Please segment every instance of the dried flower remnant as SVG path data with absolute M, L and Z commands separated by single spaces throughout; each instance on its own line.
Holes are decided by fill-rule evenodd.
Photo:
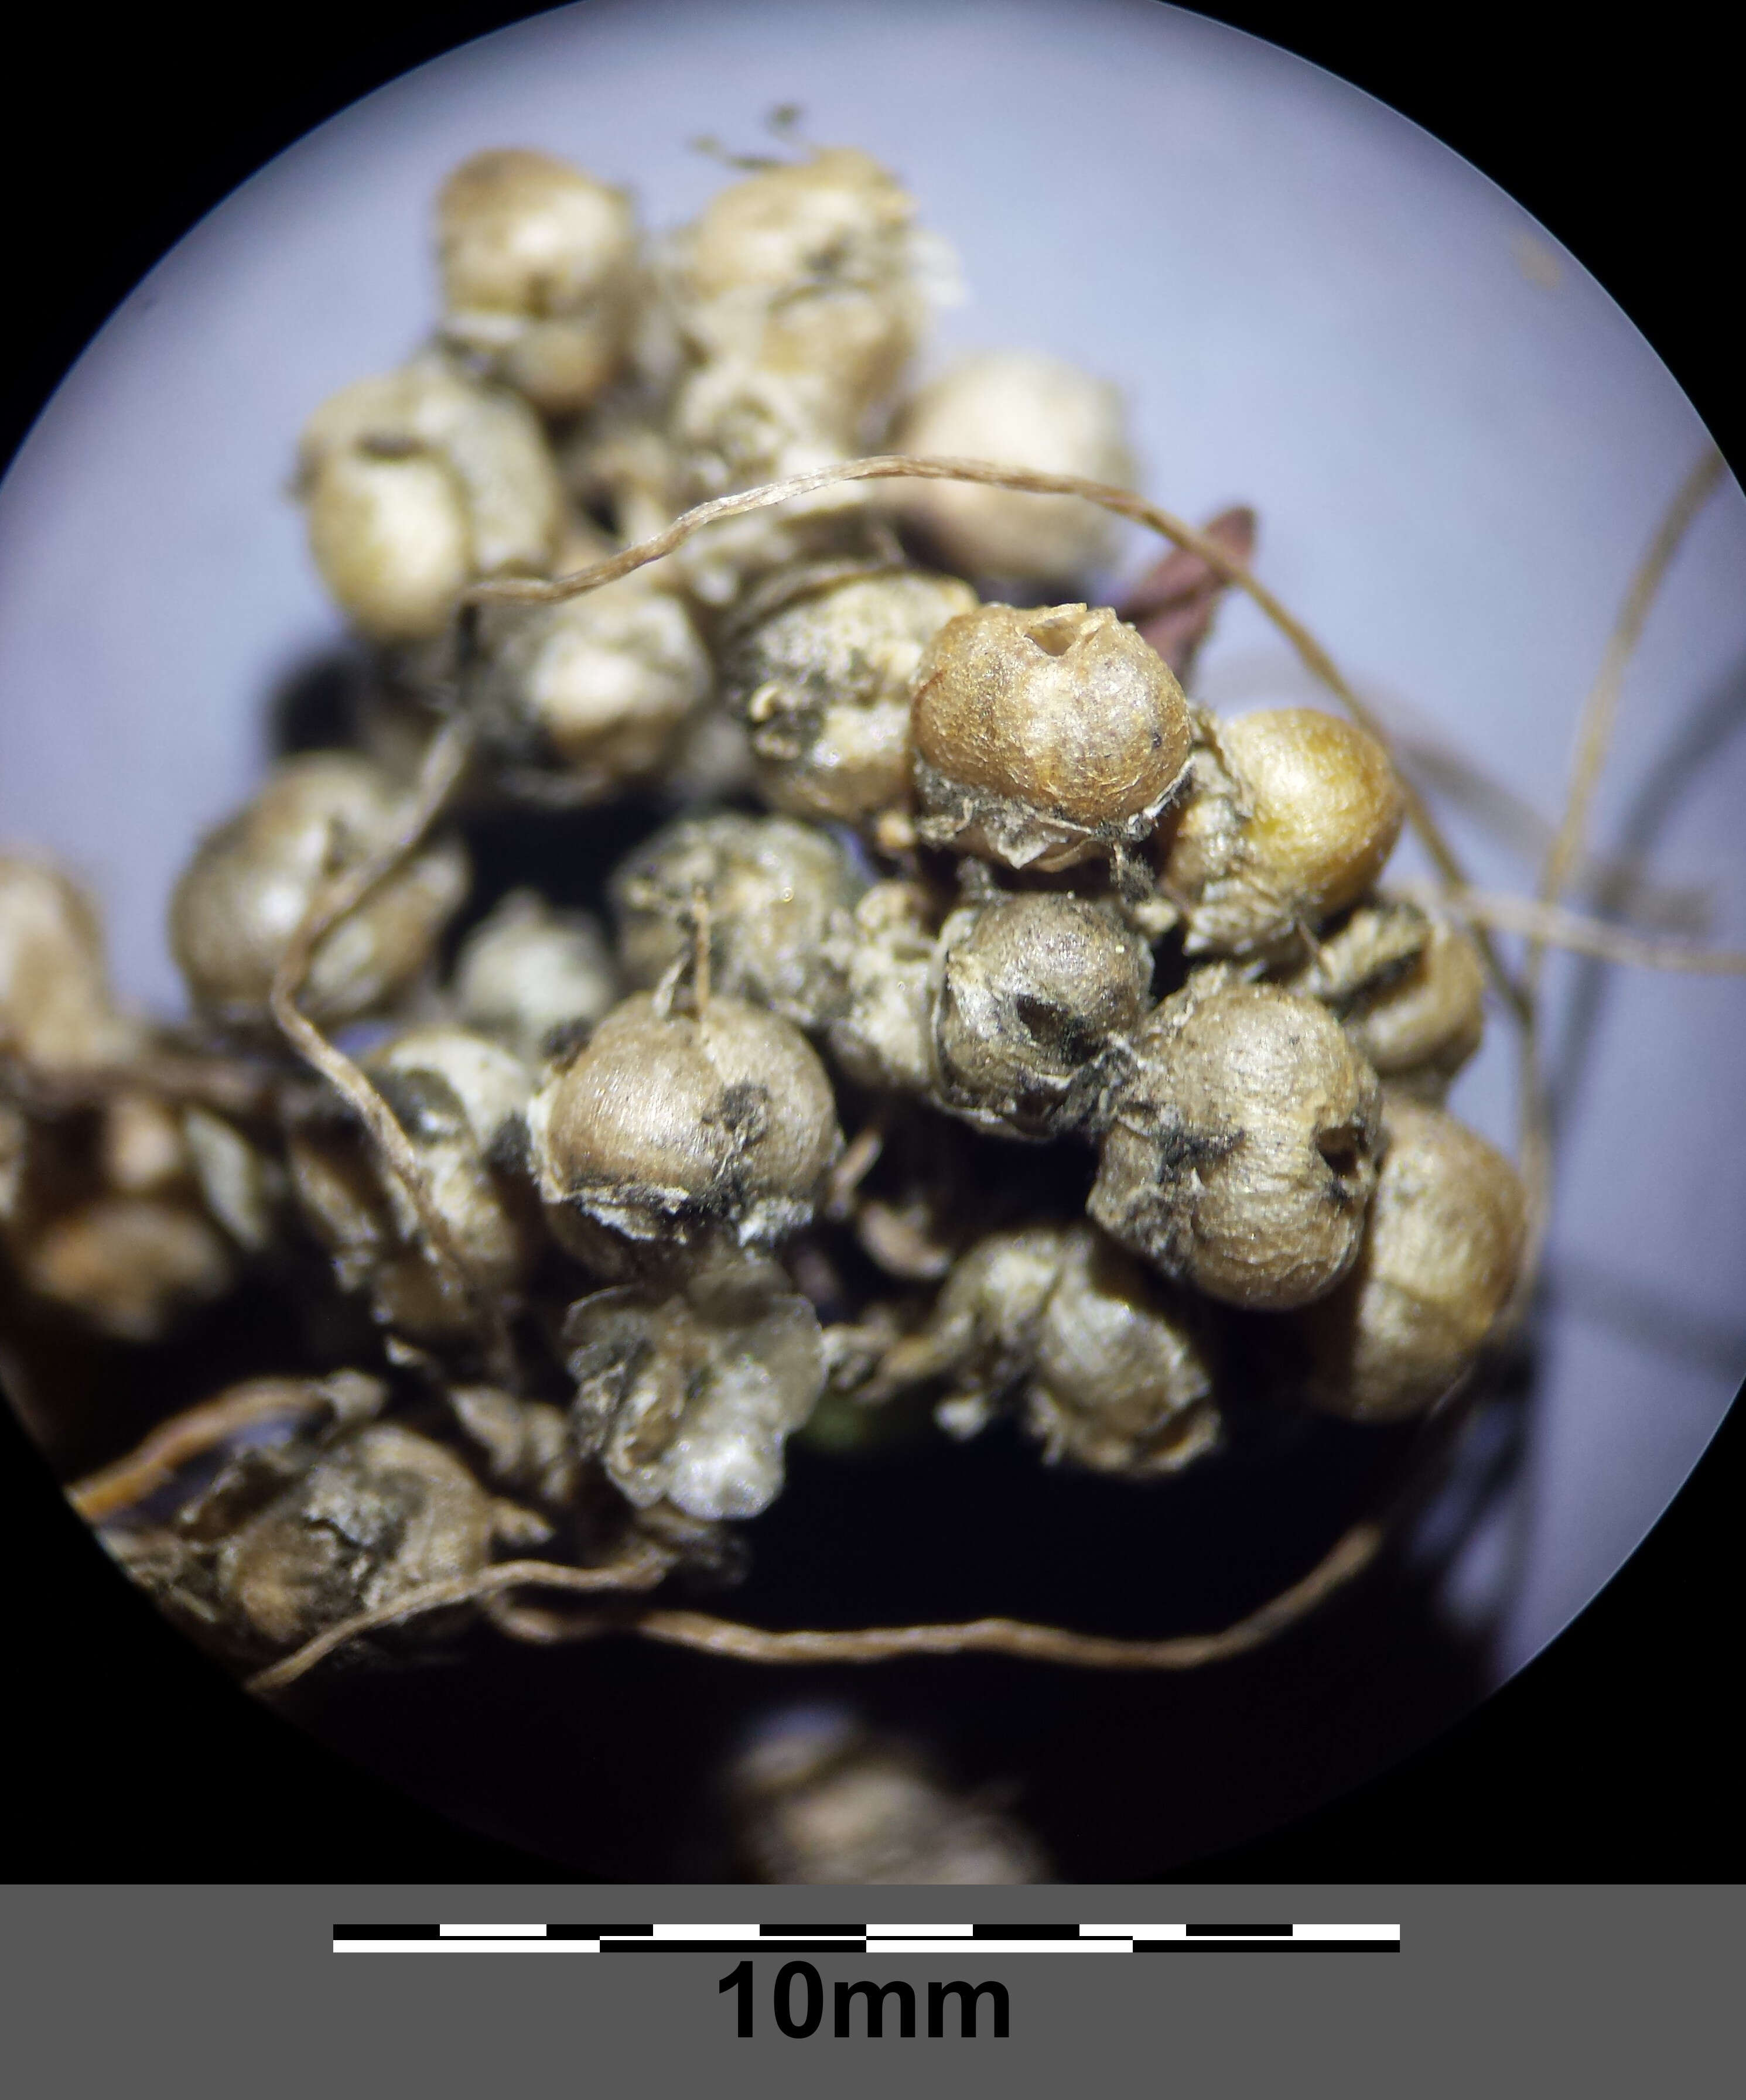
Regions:
M 1380 1083 L 1322 1006 L 1270 986 L 1233 982 L 1221 971 L 1205 971 L 1160 1007 L 1133 1039 L 1133 1070 L 1114 1095 L 1089 1214 L 1113 1237 L 1174 1278 L 1226 1303 L 1262 1310 L 1304 1304 L 1330 1290 L 1356 1260 L 1374 1180 L 1380 1136 Z
M 427 355 L 391 373 L 355 382 L 321 405 L 306 427 L 298 451 L 298 485 L 306 505 L 311 552 L 329 592 L 356 625 L 374 640 L 390 643 L 424 642 L 443 633 L 461 590 L 484 576 L 547 573 L 559 542 L 563 489 L 539 422 L 525 403 L 508 390 L 471 382 L 438 357 Z
M 1176 547 L 1166 554 L 1131 587 L 1116 609 L 1161 656 L 1185 686 L 1190 684 L 1198 656 L 1228 585 L 1204 555 Z M 1201 528 L 1204 536 L 1244 567 L 1251 562 L 1256 545 L 1257 519 L 1253 510 L 1238 505 L 1218 514 Z
M 828 938 L 855 907 L 864 885 L 842 847 L 827 832 L 784 817 L 755 818 L 723 812 L 680 818 L 654 835 L 615 870 L 610 885 L 623 968 L 632 984 L 651 987 L 694 951 L 701 911 L 707 923 L 711 988 L 723 994 L 759 1004 L 808 1030 L 823 1026 L 834 1004 L 836 981 L 824 951 Z
M 939 986 L 933 1017 L 939 1103 L 984 1127 L 1035 1140 L 1055 1136 L 1082 1123 L 1097 1107 L 1112 1045 L 1138 1028 L 1147 1011 L 1153 961 L 1147 942 L 1104 904 L 1069 895 L 1043 893 L 993 897 L 954 912 L 941 929 Z
M 657 1249 L 721 1236 L 746 1246 L 771 1246 L 811 1220 L 823 1179 L 842 1144 L 829 1077 L 802 1035 L 781 1017 L 731 997 L 713 997 L 696 1015 L 664 1012 L 649 995 L 633 995 L 604 1018 L 586 1048 L 549 1077 L 528 1110 L 536 1171 L 555 1228 L 593 1260 L 623 1257 L 637 1245 Z M 573 1220 L 604 1231 L 572 1235 Z
M 1173 825 L 1160 837 L 1163 853 L 1160 889 L 1185 915 L 1188 953 L 1266 953 L 1288 949 L 1329 916 L 1360 898 L 1380 873 L 1398 838 L 1407 807 L 1401 787 L 1384 748 L 1361 728 L 1315 709 L 1266 710 L 1217 724 L 1203 713 L 1191 765 L 1189 787 Z
M 906 807 L 911 797 L 910 686 L 925 646 L 947 620 L 975 608 L 975 592 L 957 579 L 900 569 L 847 575 L 827 568 L 788 573 L 740 611 L 722 657 L 723 699 L 748 726 L 762 793 L 778 810 L 816 821 L 860 823 Z
M 282 762 L 245 810 L 206 837 L 177 884 L 170 907 L 172 951 L 197 1006 L 218 1021 L 250 1028 L 267 1024 L 274 974 L 328 881 L 392 840 L 403 814 L 403 792 L 393 776 L 369 760 L 347 752 L 322 752 Z M 311 1015 L 330 1022 L 353 1019 L 391 1007 L 430 966 L 443 927 L 463 899 L 468 880 L 467 857 L 458 840 L 440 837 L 414 854 L 316 945 L 303 1002 Z
M 1117 389 L 1059 360 L 1032 353 L 998 351 L 966 359 L 926 386 L 904 406 L 891 435 L 890 450 L 924 457 L 975 460 L 1083 478 L 1120 488 L 1131 487 L 1134 470 L 1123 404 Z M 1077 581 L 1098 571 L 1115 551 L 1115 525 L 1108 514 L 1073 496 L 1028 496 L 985 487 L 940 482 L 898 483 L 888 501 L 924 530 L 948 565 L 964 575 L 1024 586 Z
M 704 1266 L 681 1292 L 665 1296 L 630 1286 L 607 1290 L 572 1306 L 564 1330 L 577 1393 L 570 1418 L 577 1447 L 585 1457 L 598 1457 L 614 1485 L 639 1509 L 667 1502 L 689 1517 L 711 1521 L 749 1519 L 771 1506 L 783 1487 L 783 1444 L 808 1418 L 824 1388 L 826 1365 L 817 1315 L 773 1263 L 739 1260 Z
M 590 913 L 556 911 L 532 889 L 512 891 L 465 941 L 457 959 L 452 991 L 457 1017 L 466 1026 L 499 1039 L 528 1065 L 536 1065 L 555 1048 L 572 1048 L 583 1041 L 623 994 L 617 964 L 600 920 Z
M 363 1068 L 413 1147 L 428 1195 L 475 1286 L 511 1304 L 534 1256 L 532 1193 L 523 1179 L 496 1162 L 526 1155 L 524 1114 L 533 1087 L 530 1074 L 512 1052 L 481 1035 L 436 1023 L 403 1031 L 370 1055 Z M 356 1126 L 340 1122 L 305 1123 L 290 1135 L 289 1155 L 295 1193 L 306 1218 L 331 1251 L 343 1286 L 367 1290 L 378 1320 L 398 1333 L 429 1339 L 453 1339 L 475 1325 L 474 1311 L 431 1258 L 417 1211 L 393 1174 L 383 1172 Z
M 917 672 L 913 707 L 920 835 L 929 843 L 1045 872 L 1115 854 L 1148 837 L 1181 782 L 1191 743 L 1190 717 L 1180 686 L 1158 655 L 1111 611 L 1077 604 L 1027 610 L 991 604 L 948 621 L 935 637 Z
M 452 347 L 479 360 L 546 415 L 567 416 L 586 406 L 613 377 L 623 360 L 634 321 L 639 290 L 636 222 L 629 197 L 557 157 L 519 148 L 480 152 L 459 165 L 444 183 L 437 205 L 438 246 L 444 304 L 442 333 Z
M 1384 1111 L 1386 1148 L 1361 1252 L 1352 1273 L 1333 1294 L 1293 1317 L 1289 1339 L 1303 1360 L 1293 1388 L 1298 1396 L 1319 1410 L 1361 1421 L 1392 1420 L 1423 1410 L 1443 1397 L 1472 1365 L 1513 1293 L 1525 1243 L 1526 1214 L 1523 1186 L 1507 1160 L 1446 1110 L 1393 1097 Z

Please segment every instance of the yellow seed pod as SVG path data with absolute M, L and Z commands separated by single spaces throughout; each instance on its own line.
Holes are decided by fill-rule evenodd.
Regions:
M 1115 845 L 1145 839 L 1180 782 L 1191 742 L 1188 708 L 1177 680 L 1153 651 L 1111 610 L 1072 604 L 1028 610 L 988 604 L 949 620 L 935 634 L 916 673 L 912 714 L 921 836 L 929 843 L 1048 872 L 1107 854 Z
M 1331 1290 L 1356 1260 L 1375 1177 L 1381 1124 L 1380 1083 L 1322 1006 L 1269 986 L 1241 983 L 1217 968 L 1203 972 L 1155 1012 L 1134 1039 L 1132 1071 L 1115 1092 L 1088 1213 L 1114 1238 L 1170 1276 L 1227 1304 L 1275 1311 L 1306 1304 Z
M 559 1229 L 568 1211 L 630 1242 L 684 1241 L 719 1231 L 745 1246 L 772 1244 L 811 1220 L 822 1177 L 842 1146 L 833 1098 L 824 1069 L 796 1027 L 777 1015 L 732 998 L 714 997 L 701 1015 L 662 1013 L 646 994 L 625 1000 L 601 1022 L 585 1050 L 550 1076 L 528 1112 L 538 1185 Z
M 298 484 L 306 505 L 311 552 L 327 586 L 344 611 L 374 640 L 399 643 L 431 639 L 444 630 L 459 591 L 482 576 L 549 571 L 562 527 L 563 494 L 556 469 L 537 420 L 524 402 L 506 389 L 469 382 L 439 358 L 427 355 L 388 374 L 357 382 L 327 400 L 307 422 L 299 446 Z
M 1525 1199 L 1517 1174 L 1501 1154 L 1445 1110 L 1391 1096 L 1385 1114 L 1386 1150 L 1360 1256 L 1350 1275 L 1333 1294 L 1297 1317 L 1293 1328 L 1306 1360 L 1301 1396 L 1323 1411 L 1357 1420 L 1390 1420 L 1423 1410 L 1450 1390 L 1475 1359 L 1514 1287 L 1525 1240 Z
M 630 197 L 555 156 L 507 148 L 475 155 L 451 173 L 440 195 L 437 210 L 439 255 L 445 307 L 443 333 L 450 343 L 475 355 L 546 414 L 567 416 L 587 405 L 612 378 L 621 362 L 635 315 L 637 234 Z
M 43 861 L 0 854 L 0 1047 L 38 1069 L 51 1071 L 121 1061 L 135 1048 L 138 1032 L 115 1009 L 107 972 L 100 919 L 91 900 L 64 872 Z
M 1134 1478 L 1177 1471 L 1210 1451 L 1220 1440 L 1209 1323 L 1191 1302 L 1087 1223 L 1070 1229 L 1063 1242 L 1059 1272 L 1035 1331 L 1035 1365 L 1026 1391 L 1025 1427 L 1042 1444 L 1045 1458 Z
M 947 620 L 975 608 L 975 593 L 959 580 L 907 569 L 857 575 L 829 568 L 785 583 L 776 603 L 740 621 L 723 650 L 722 697 L 749 730 L 761 788 L 771 805 L 793 816 L 853 823 L 908 805 L 911 795 L 910 686 L 926 646 Z
M 170 907 L 171 948 L 197 1004 L 214 1017 L 241 1026 L 264 1021 L 275 972 L 318 893 L 334 872 L 385 845 L 404 819 L 404 792 L 386 769 L 360 756 L 331 751 L 283 762 L 245 810 L 205 838 L 176 885 Z M 312 1013 L 329 1021 L 351 1019 L 381 1009 L 404 993 L 428 966 L 444 924 L 466 895 L 467 858 L 458 840 L 440 838 L 421 850 L 316 946 L 303 1004 Z
M 1404 797 L 1387 753 L 1375 739 L 1349 722 L 1316 710 L 1295 708 L 1262 711 L 1216 726 L 1203 716 L 1187 796 L 1165 846 L 1160 888 L 1185 915 L 1189 952 L 1252 953 L 1280 946 L 1356 900 L 1373 882 L 1393 849 L 1404 817 Z
M 798 163 L 759 170 L 718 192 L 679 242 L 681 325 L 707 359 L 736 355 L 776 372 L 827 374 L 851 421 L 894 384 L 919 334 L 926 309 L 913 235 L 914 203 L 889 171 L 863 151 L 829 148 Z
M 964 458 L 1084 478 L 1123 488 L 1131 487 L 1134 473 L 1121 397 L 1116 388 L 1056 359 L 1026 352 L 994 352 L 966 359 L 920 390 L 900 412 L 887 448 L 925 457 Z M 968 576 L 1028 585 L 1059 583 L 1085 577 L 1110 558 L 1117 528 L 1112 516 L 1080 497 L 1014 492 L 975 484 L 917 480 L 891 484 L 887 502 L 922 527 L 947 565 Z

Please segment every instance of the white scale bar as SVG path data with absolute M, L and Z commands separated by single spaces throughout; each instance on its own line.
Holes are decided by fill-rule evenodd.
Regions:
M 1129 1952 L 1137 1940 L 1187 1941 L 1191 1937 L 1183 1923 L 1092 1923 L 1080 1925 L 1078 1939 L 977 1938 L 972 1925 L 869 1922 L 864 1935 L 869 1950 L 898 1953 L 950 1951 L 970 1945 L 988 1953 Z M 506 1952 L 598 1953 L 600 1939 L 550 1939 L 545 1923 L 441 1924 L 437 1938 L 335 1939 L 335 1952 Z M 1244 1933 L 1240 1926 L 1231 1928 L 1228 1938 L 1279 1946 L 1324 1941 L 1399 1943 L 1399 1924 L 1297 1923 L 1289 1935 Z M 749 1948 L 771 1943 L 756 1923 L 656 1923 L 642 1942 L 709 1940 L 743 1943 Z M 783 1938 L 830 1937 L 799 1926 Z M 1201 1928 L 1191 1938 L 1202 1943 L 1220 1936 Z
M 548 1929 L 544 1922 L 535 1924 L 493 1923 L 479 1924 L 442 1924 L 439 1930 L 444 1938 L 478 1939 L 504 1937 L 543 1939 Z

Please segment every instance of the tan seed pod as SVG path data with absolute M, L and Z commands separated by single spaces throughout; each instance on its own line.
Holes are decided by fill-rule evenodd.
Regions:
M 621 364 L 634 320 L 639 288 L 636 221 L 630 198 L 561 159 L 526 149 L 484 151 L 458 165 L 444 184 L 437 205 L 438 246 L 444 302 L 444 336 L 453 346 L 473 355 L 548 416 L 572 415 L 595 399 Z
M 699 354 L 711 360 L 735 356 L 776 372 L 826 375 L 839 404 L 836 418 L 851 425 L 894 386 L 926 320 L 930 254 L 915 239 L 913 202 L 891 174 L 869 156 L 855 149 L 827 148 L 798 163 L 761 170 L 719 192 L 674 244 L 675 281 L 680 326 Z
M 376 850 L 395 836 L 404 818 L 404 793 L 390 773 L 353 753 L 321 752 L 282 762 L 246 809 L 206 837 L 176 885 L 170 907 L 170 941 L 196 1004 L 215 1018 L 241 1026 L 265 1021 L 274 972 L 325 883 L 340 868 Z M 458 840 L 440 838 L 414 855 L 317 945 L 303 1004 L 312 1015 L 330 1021 L 351 1019 L 390 1006 L 427 969 L 444 924 L 462 901 L 467 885 L 467 859 Z
M 1296 708 L 1262 711 L 1216 725 L 1203 713 L 1184 801 L 1165 835 L 1160 888 L 1186 917 L 1187 952 L 1258 953 L 1288 946 L 1368 890 L 1392 851 L 1404 817 L 1404 796 L 1387 754 L 1377 740 L 1352 724 L 1317 710 Z
M 865 885 L 841 845 L 825 832 L 789 818 L 722 813 L 680 818 L 657 832 L 617 867 L 609 885 L 624 971 L 631 984 L 650 988 L 694 951 L 700 907 L 708 915 L 711 986 L 731 996 L 760 1004 L 808 1030 L 823 1026 L 835 1004 L 838 982 L 825 953 L 826 940 L 854 908 Z
M 1350 1038 L 1390 1087 L 1433 1103 L 1441 1101 L 1452 1080 L 1478 1050 L 1484 1034 L 1484 962 L 1471 935 L 1440 913 L 1430 913 L 1427 940 L 1419 954 L 1402 972 L 1360 991 L 1345 1011 L 1345 1024 Z
M 992 897 L 954 911 L 941 929 L 939 982 L 933 1017 L 939 1103 L 983 1127 L 1034 1140 L 1054 1136 L 1080 1124 L 1096 1105 L 1098 1076 L 1112 1041 L 1136 1030 L 1148 1009 L 1152 961 L 1148 945 L 1107 906 L 1068 894 L 1037 893 Z
M 197 1203 L 187 1198 L 101 1193 L 63 1212 L 24 1238 L 19 1260 L 24 1281 L 38 1295 L 73 1312 L 100 1332 L 127 1343 L 145 1343 L 160 1341 L 188 1314 L 225 1294 L 236 1279 L 234 1251 Z
M 1213 1450 L 1220 1439 L 1210 1329 L 1205 1313 L 1089 1224 L 1071 1229 L 1063 1239 L 1058 1274 L 1036 1329 L 1034 1365 L 1025 1390 L 1025 1427 L 1043 1444 L 1045 1458 L 1137 1478 L 1177 1471 Z
M 482 577 L 548 571 L 558 545 L 563 513 L 562 487 L 537 419 L 523 400 L 508 390 L 470 382 L 439 358 L 427 355 L 389 374 L 356 382 L 321 405 L 304 429 L 298 470 L 313 558 L 336 602 L 369 637 L 384 642 L 418 642 L 443 633 L 461 589 Z
M 453 993 L 458 1018 L 468 1027 L 500 1039 L 524 1061 L 535 1065 L 555 1047 L 572 1047 L 585 1038 L 623 995 L 617 966 L 600 921 L 590 913 L 556 911 L 532 889 L 511 892 L 463 942 L 456 962 Z
M 700 1016 L 662 1012 L 648 995 L 634 995 L 604 1017 L 586 1049 L 549 1077 L 528 1110 L 537 1176 L 559 1231 L 570 1212 L 626 1242 L 674 1243 L 718 1233 L 745 1246 L 771 1245 L 811 1220 L 821 1180 L 842 1145 L 829 1078 L 802 1034 L 779 1016 L 733 998 L 713 997 Z
M 1058 870 L 1147 837 L 1178 786 L 1191 748 L 1191 721 L 1181 688 L 1160 658 L 1111 611 L 1074 604 L 1029 610 L 989 604 L 949 620 L 935 636 L 917 672 L 912 711 L 921 835 L 928 843 L 1042 871 Z
M 607 1290 L 573 1305 L 564 1330 L 577 1396 L 571 1414 L 572 1431 L 583 1454 L 598 1457 L 615 1486 L 639 1509 L 665 1501 L 692 1518 L 711 1521 L 748 1520 L 770 1507 L 784 1485 L 784 1443 L 810 1417 L 824 1388 L 825 1360 L 817 1315 L 773 1263 L 743 1260 L 706 1269 L 682 1293 L 664 1296 L 630 1286 Z
M 492 750 L 501 757 L 551 772 L 568 801 L 582 804 L 609 799 L 659 775 L 708 696 L 714 677 L 709 657 L 683 604 L 643 571 L 597 589 L 550 606 L 494 605 L 483 608 L 474 626 L 462 679 L 463 705 Z M 593 548 L 564 556 L 564 567 L 581 567 L 598 557 Z
M 1034 353 L 1005 351 L 976 355 L 954 365 L 918 392 L 901 410 L 886 448 L 924 457 L 966 458 L 1131 488 L 1135 470 L 1121 398 L 1116 388 L 1060 360 Z M 966 576 L 1020 585 L 1059 584 L 1087 577 L 1111 558 L 1117 531 L 1111 515 L 1077 496 L 1034 495 L 966 483 L 917 480 L 893 483 L 887 501 L 922 527 L 948 566 Z
M 1381 1110 L 1380 1083 L 1322 1006 L 1270 986 L 1231 982 L 1222 971 L 1205 971 L 1158 1008 L 1134 1039 L 1132 1070 L 1114 1093 L 1089 1215 L 1115 1238 L 1170 1276 L 1226 1303 L 1262 1310 L 1304 1304 L 1332 1290 L 1356 1260 L 1376 1174 Z
M 498 1299 L 511 1301 L 537 1251 L 532 1198 L 511 1162 L 525 1150 L 524 1115 L 533 1084 L 528 1070 L 508 1049 L 484 1036 L 448 1024 L 431 1024 L 406 1030 L 371 1053 L 363 1068 L 400 1123 L 419 1160 L 428 1193 L 472 1279 Z M 430 1255 L 417 1212 L 396 1177 L 385 1171 L 355 1126 L 310 1124 L 292 1131 L 287 1148 L 294 1189 L 307 1220 L 330 1250 L 343 1285 L 369 1292 L 375 1317 L 396 1332 L 426 1339 L 446 1340 L 471 1330 L 475 1316 Z
M 828 571 L 785 580 L 780 603 L 741 624 L 723 653 L 722 697 L 749 727 L 762 794 L 778 810 L 801 818 L 856 823 L 908 805 L 911 796 L 910 685 L 925 646 L 946 620 L 976 607 L 975 593 L 960 580 L 912 570 L 844 576 Z
M 489 1563 L 494 1514 L 491 1499 L 459 1460 L 431 1440 L 393 1424 L 375 1423 L 320 1457 L 299 1480 L 223 1542 L 215 1558 L 219 1598 L 249 1639 L 267 1650 L 290 1649 L 361 1611 L 378 1608 L 430 1584 L 474 1575 Z M 413 1623 L 425 1638 L 440 1630 L 440 1622 L 428 1616 Z
M 139 1030 L 116 1010 L 108 980 L 100 919 L 93 902 L 66 873 L 44 861 L 0 854 L 0 1050 L 42 1071 L 69 1070 L 124 1061 L 138 1047 Z
M 1387 1421 L 1421 1411 L 1443 1396 L 1470 1367 L 1513 1292 L 1526 1236 L 1525 1198 L 1516 1173 L 1502 1155 L 1446 1111 L 1392 1096 L 1385 1112 L 1386 1149 L 1361 1253 L 1355 1269 L 1337 1290 L 1293 1319 L 1292 1339 L 1304 1359 L 1297 1392 L 1313 1407 L 1357 1421 Z

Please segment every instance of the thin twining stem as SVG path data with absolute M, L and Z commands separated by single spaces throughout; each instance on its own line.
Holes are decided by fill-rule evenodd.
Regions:
M 237 1432 L 269 1420 L 287 1419 L 333 1408 L 332 1396 L 320 1383 L 302 1378 L 267 1377 L 251 1380 L 187 1410 L 158 1427 L 129 1455 L 72 1485 L 65 1492 L 75 1511 L 89 1523 L 98 1524 L 136 1505 L 166 1484 L 183 1465 L 217 1447 Z
M 275 1021 L 289 1043 L 351 1106 L 373 1142 L 385 1168 L 404 1189 L 418 1218 L 430 1255 L 445 1286 L 470 1311 L 484 1342 L 493 1375 L 503 1383 L 514 1382 L 514 1355 L 503 1308 L 496 1295 L 476 1279 L 431 1191 L 416 1150 L 391 1109 L 360 1068 L 325 1035 L 297 1005 L 320 942 L 417 852 L 461 780 L 471 756 L 471 736 L 453 721 L 439 730 L 427 749 L 418 776 L 394 835 L 369 854 L 342 870 L 319 892 L 286 948 L 273 980 L 270 1003 Z
M 1709 446 L 1683 479 L 1634 573 L 1580 719 L 1576 752 L 1563 814 L 1545 858 L 1538 892 L 1541 904 L 1554 906 L 1581 860 L 1588 818 L 1615 728 L 1624 677 L 1669 566 L 1695 516 L 1719 484 L 1726 467 L 1722 453 Z M 1537 984 L 1543 956 L 1538 939 L 1532 941 L 1524 968 L 1524 982 L 1531 991 Z
M 1385 1541 L 1386 1526 L 1368 1520 L 1351 1528 L 1310 1573 L 1247 1617 L 1218 1633 L 1154 1639 L 1107 1637 L 997 1617 L 961 1623 L 850 1630 L 773 1630 L 701 1612 L 664 1608 L 606 1613 L 560 1628 L 540 1626 L 534 1636 L 541 1640 L 627 1635 L 742 1661 L 782 1665 L 873 1663 L 909 1656 L 990 1653 L 1079 1668 L 1185 1670 L 1231 1658 L 1263 1644 L 1305 1617 L 1372 1564 Z M 263 1693 L 279 1690 L 358 1635 L 428 1612 L 478 1600 L 524 1586 L 595 1591 L 652 1587 L 672 1564 L 665 1556 L 602 1569 L 581 1569 L 535 1562 L 504 1563 L 478 1576 L 431 1586 L 338 1626 L 250 1680 L 249 1689 Z
M 1584 916 L 1562 907 L 1508 894 L 1461 890 L 1437 895 L 1439 907 L 1472 924 L 1527 937 L 1537 946 L 1560 948 L 1611 963 L 1652 970 L 1720 976 L 1746 976 L 1746 951 L 1708 949 L 1690 942 L 1651 939 L 1607 922 Z
M 685 512 L 658 532 L 587 568 L 547 580 L 502 577 L 474 585 L 463 595 L 466 602 L 557 602 L 600 587 L 669 555 L 711 523 L 757 511 L 846 482 L 890 479 L 922 479 L 972 483 L 1019 492 L 1075 496 L 1144 526 L 1204 561 L 1227 584 L 1243 590 L 1286 638 L 1311 673 L 1336 695 L 1353 720 L 1387 748 L 1388 733 L 1311 633 L 1217 540 L 1134 492 L 1080 477 L 1002 466 L 977 461 L 887 454 L 838 462 L 776 482 L 708 500 Z M 1412 783 L 1402 778 L 1408 817 L 1442 876 L 1453 886 L 1466 881 L 1459 860 Z M 1518 1017 L 1525 1010 L 1520 991 L 1482 933 L 1479 938 L 1494 982 Z
M 247 1689 L 263 1695 L 284 1689 L 337 1650 L 366 1634 L 402 1624 L 431 1612 L 481 1602 L 518 1588 L 535 1587 L 577 1593 L 623 1592 L 654 1587 L 673 1567 L 671 1555 L 651 1548 L 622 1562 L 595 1568 L 533 1560 L 502 1562 L 468 1575 L 426 1585 L 338 1623 L 249 1680 Z

